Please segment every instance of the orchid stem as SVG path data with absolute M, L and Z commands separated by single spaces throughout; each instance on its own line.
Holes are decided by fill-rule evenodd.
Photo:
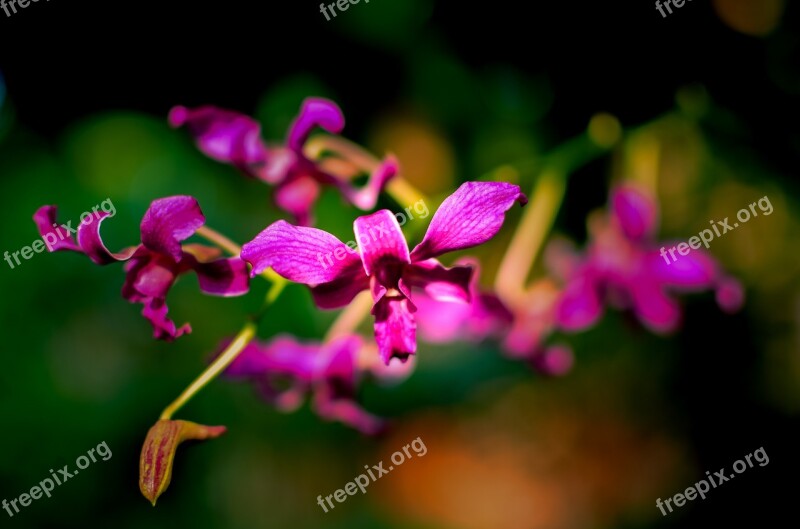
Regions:
M 233 362 L 255 336 L 258 322 L 278 297 L 287 283 L 285 279 L 281 281 L 273 283 L 267 293 L 262 308 L 246 323 L 233 340 L 204 372 L 193 381 L 191 385 L 184 390 L 178 398 L 163 411 L 160 418 L 167 421 L 194 396 L 213 380 Z
M 361 323 L 368 314 L 373 303 L 370 292 L 365 291 L 358 294 L 344 310 L 340 314 L 328 330 L 324 338 L 324 342 L 329 342 L 335 339 L 353 332 Z
M 251 340 L 255 337 L 256 329 L 256 323 L 252 321 L 246 323 L 231 343 L 203 373 L 188 387 L 181 394 L 177 399 L 164 409 L 160 417 L 161 420 L 170 420 L 174 413 L 184 406 L 188 401 L 214 379 L 232 363 Z
M 587 131 L 562 144 L 546 156 L 531 194 L 531 203 L 526 206 L 525 211 L 498 269 L 495 284 L 496 291 L 501 298 L 507 301 L 513 301 L 522 293 L 528 276 L 555 221 L 565 195 L 568 176 L 575 170 L 608 151 L 615 141 L 599 142 L 591 126 Z
M 343 159 L 348 161 L 363 172 L 370 173 L 382 162 L 369 152 L 353 142 L 339 136 L 319 135 L 308 141 L 304 149 L 307 156 L 312 159 L 318 159 L 324 152 L 329 151 L 335 153 Z M 400 174 L 387 183 L 385 191 L 399 204 L 409 206 L 421 200 L 429 204 L 429 198 Z
M 241 252 L 241 247 L 230 239 L 216 231 L 206 226 L 202 226 L 196 230 L 196 234 L 204 238 L 213 243 L 230 254 L 235 256 L 239 256 Z
M 196 232 L 196 234 L 215 244 L 233 256 L 240 256 L 241 252 L 241 247 L 230 239 L 207 226 L 201 226 Z M 276 284 L 288 281 L 269 268 L 260 274 L 263 277 Z

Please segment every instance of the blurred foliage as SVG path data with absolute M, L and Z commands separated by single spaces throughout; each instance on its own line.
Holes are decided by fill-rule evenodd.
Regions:
M 774 461 L 768 477 L 749 476 L 751 490 L 729 488 L 696 508 L 699 519 L 710 520 L 735 500 L 763 501 L 797 456 L 778 435 L 789 417 L 800 413 L 800 281 L 798 195 L 796 184 L 759 154 L 734 108 L 723 107 L 701 84 L 678 87 L 675 108 L 656 108 L 646 123 L 624 123 L 624 140 L 610 156 L 575 173 L 556 230 L 581 241 L 586 215 L 604 202 L 609 183 L 626 177 L 656 181 L 662 208 L 662 236 L 683 240 L 767 194 L 775 209 L 714 242 L 711 252 L 746 284 L 749 299 L 743 315 L 722 318 L 706 295 L 689 298 L 686 331 L 672 338 L 647 335 L 624 314 L 610 313 L 595 330 L 566 338 L 578 354 L 574 374 L 551 381 L 499 356 L 493 345 L 420 346 L 418 369 L 408 382 L 394 387 L 367 386 L 362 394 L 366 408 L 397 420 L 390 436 L 369 440 L 338 424 L 322 423 L 305 408 L 288 416 L 269 408 L 247 387 L 218 380 L 180 413 L 185 419 L 230 427 L 225 437 L 180 452 L 172 486 L 154 511 L 137 491 L 137 462 L 141 441 L 158 414 L 202 369 L 215 346 L 259 306 L 267 285 L 257 279 L 246 299 L 202 297 L 193 277 L 182 278 L 169 297 L 170 314 L 179 324 L 190 320 L 195 331 L 171 344 L 154 342 L 137 306 L 124 303 L 119 294 L 125 276 L 120 266 L 97 267 L 77 254 L 38 254 L 12 270 L 3 264 L 0 308 L 7 350 L 0 376 L 2 443 L 0 498 L 12 499 L 104 440 L 112 450 L 112 460 L 99 462 L 6 522 L 15 527 L 83 527 L 88 521 L 99 526 L 167 528 L 191 523 L 205 527 L 382 528 L 559 528 L 680 526 L 682 512 L 664 522 L 652 503 L 691 484 L 703 471 L 727 465 L 764 442 Z M 42 204 L 58 204 L 60 219 L 72 219 L 109 197 L 118 213 L 103 225 L 104 236 L 113 250 L 138 242 L 138 224 L 151 199 L 174 194 L 197 196 L 210 226 L 242 243 L 282 215 L 271 204 L 269 188 L 199 154 L 185 133 L 168 128 L 164 114 L 109 110 L 84 117 L 55 139 L 42 137 L 15 119 L 13 100 L 0 79 L 0 213 L 4 251 L 14 252 L 37 238 L 31 215 Z M 396 104 L 345 135 L 366 144 L 378 155 L 397 153 L 407 178 L 438 202 L 461 181 L 478 178 L 507 163 L 532 168 L 562 138 L 547 117 L 558 97 L 545 70 L 534 75 L 496 59 L 489 68 L 465 64 L 431 25 L 433 2 L 375 2 L 351 5 L 334 32 L 401 57 L 407 69 Z M 273 79 L 254 109 L 268 139 L 280 142 L 301 100 L 308 95 L 347 96 L 347 84 L 340 79 L 304 72 Z M 291 285 L 259 328 L 262 338 L 283 331 L 310 338 L 321 337 L 336 314 L 316 310 L 306 289 Z M 316 504 L 317 495 L 330 494 L 419 435 L 430 454 L 414 459 L 325 515 Z M 720 18 L 736 31 L 764 37 L 776 28 L 785 2 L 751 2 L 713 1 Z M 318 223 L 344 240 L 351 239 L 354 213 L 334 192 L 324 192 L 317 206 Z M 797 73 L 784 44 L 771 49 L 770 76 L 797 96 Z M 734 382 L 704 406 L 688 396 L 716 374 Z M 509 227 L 477 254 L 493 269 L 519 215 L 511 211 Z M 708 440 L 709 423 L 733 443 L 722 448 Z M 511 171 L 525 188 L 534 185 L 532 170 Z M 404 227 L 418 238 L 422 226 Z M 381 203 L 396 211 L 408 205 Z

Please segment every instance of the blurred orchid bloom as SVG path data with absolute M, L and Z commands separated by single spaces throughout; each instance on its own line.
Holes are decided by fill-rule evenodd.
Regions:
M 155 338 L 169 341 L 191 331 L 190 324 L 185 324 L 179 328 L 167 316 L 166 295 L 180 275 L 190 271 L 197 273 L 201 291 L 207 294 L 223 296 L 236 296 L 245 294 L 250 287 L 246 264 L 239 257 L 218 259 L 219 250 L 201 245 L 181 245 L 181 241 L 188 239 L 206 220 L 196 200 L 189 196 L 173 196 L 153 201 L 140 223 L 142 243 L 113 254 L 106 248 L 100 236 L 100 224 L 110 214 L 98 211 L 96 219 L 90 218 L 73 230 L 70 225 L 56 227 L 57 206 L 43 205 L 32 217 L 45 241 L 57 241 L 47 247 L 51 251 L 69 250 L 83 253 L 98 265 L 105 265 L 117 262 L 125 262 L 126 279 L 122 291 L 123 298 L 132 303 L 141 303 L 144 307 L 141 314 L 153 325 Z M 77 239 L 73 238 L 69 231 L 76 231 Z
M 605 216 L 592 216 L 589 221 L 590 241 L 585 254 L 581 256 L 562 248 L 561 261 L 566 283 L 557 314 L 560 327 L 570 331 L 582 330 L 592 326 L 601 318 L 605 302 L 620 309 L 631 308 L 639 320 L 647 327 L 656 333 L 667 333 L 675 330 L 681 322 L 681 310 L 672 293 L 691 292 L 715 289 L 718 306 L 729 313 L 741 308 L 744 296 L 742 288 L 738 281 L 726 275 L 714 258 L 702 250 L 695 250 L 671 264 L 666 264 L 657 250 L 666 243 L 654 244 L 654 239 L 658 217 L 656 202 L 650 195 L 630 186 L 624 186 L 611 191 L 611 211 Z
M 513 322 L 503 341 L 502 347 L 508 357 L 525 361 L 540 373 L 551 376 L 559 376 L 568 373 L 573 364 L 573 355 L 570 348 L 561 344 L 547 345 L 546 341 L 558 328 L 557 311 L 561 297 L 561 291 L 551 278 L 546 277 L 534 281 L 512 305 Z
M 456 301 L 438 301 L 423 292 L 414 295 L 414 303 L 417 308 L 416 316 L 421 336 L 426 341 L 432 343 L 446 343 L 461 340 L 473 342 L 479 342 L 489 338 L 500 338 L 509 328 L 513 319 L 513 315 L 493 292 L 481 288 L 479 284 L 480 266 L 477 258 L 463 258 L 456 261 L 455 265 L 472 267 L 473 273 L 469 286 L 471 302 L 467 303 Z
M 252 241 L 243 246 L 241 257 L 253 266 L 251 274 L 255 276 L 270 266 L 278 274 L 292 281 L 308 285 L 318 306 L 322 308 L 335 308 L 347 305 L 359 291 L 370 289 L 373 297 L 374 330 L 380 356 L 386 364 L 395 357 L 403 361 L 416 352 L 416 323 L 413 314 L 416 310 L 411 295 L 411 288 L 422 288 L 432 299 L 469 301 L 471 268 L 462 266 L 447 269 L 434 258 L 445 253 L 477 246 L 491 239 L 502 227 L 505 212 L 517 201 L 524 205 L 528 201 L 518 186 L 506 183 L 488 182 L 467 182 L 444 201 L 433 217 L 423 240 L 410 252 L 396 217 L 388 209 L 357 218 L 354 223 L 354 230 L 360 249 L 360 254 L 329 233 L 318 229 L 294 226 L 282 220 L 269 226 Z M 336 262 L 329 258 L 336 255 Z
M 250 342 L 224 373 L 229 377 L 253 382 L 263 397 L 281 411 L 290 412 L 301 406 L 306 396 L 311 395 L 313 408 L 317 415 L 328 420 L 337 420 L 367 434 L 377 434 L 385 428 L 385 421 L 365 411 L 354 399 L 360 379 L 371 371 L 359 364 L 359 354 L 365 344 L 362 338 L 356 335 L 343 336 L 328 343 L 311 342 L 303 343 L 288 335 L 280 335 L 265 343 Z M 372 371 L 377 377 L 391 376 L 388 372 Z
M 470 284 L 471 302 L 467 304 L 458 302 L 440 302 L 424 294 L 415 295 L 414 302 L 418 310 L 416 314 L 422 339 L 432 343 L 444 343 L 456 341 L 480 342 L 486 339 L 502 339 L 502 349 L 507 357 L 525 362 L 540 373 L 553 376 L 565 374 L 571 368 L 573 361 L 571 350 L 564 346 L 544 346 L 544 342 L 556 329 L 556 309 L 560 291 L 551 279 L 538 280 L 508 307 L 492 290 L 481 288 L 478 283 L 479 263 L 475 258 L 462 258 L 456 264 L 473 267 L 475 271 Z
M 311 209 L 318 197 L 321 185 L 330 185 L 338 188 L 346 200 L 361 210 L 373 209 L 386 183 L 398 173 L 398 162 L 393 156 L 389 156 L 373 170 L 366 185 L 360 188 L 355 187 L 350 180 L 353 175 L 341 176 L 325 170 L 304 154 L 303 147 L 312 131 L 317 127 L 333 134 L 339 134 L 344 126 L 344 115 L 334 102 L 321 98 L 306 98 L 302 104 L 299 114 L 290 126 L 285 145 L 267 146 L 261 136 L 261 126 L 256 120 L 240 113 L 211 106 L 204 106 L 192 109 L 177 105 L 169 112 L 169 123 L 175 128 L 186 126 L 201 151 L 212 159 L 233 165 L 245 174 L 276 186 L 274 200 L 279 207 L 294 216 L 297 223 L 306 227 L 312 223 Z

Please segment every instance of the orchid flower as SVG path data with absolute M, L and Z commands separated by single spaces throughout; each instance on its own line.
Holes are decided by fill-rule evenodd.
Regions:
M 126 279 L 122 291 L 123 298 L 132 303 L 142 303 L 142 315 L 152 324 L 155 338 L 170 341 L 192 330 L 188 323 L 179 327 L 167 317 L 166 295 L 180 275 L 193 270 L 197 274 L 200 290 L 207 294 L 223 296 L 238 296 L 248 292 L 249 282 L 246 264 L 239 258 L 217 259 L 220 250 L 200 245 L 182 245 L 181 242 L 189 237 L 206 221 L 196 200 L 189 196 L 173 196 L 153 201 L 140 223 L 142 243 L 114 254 L 106 248 L 100 236 L 100 224 L 110 215 L 106 212 L 97 212 L 96 222 L 91 216 L 74 231 L 69 224 L 59 227 L 56 222 L 57 208 L 49 205 L 43 206 L 34 214 L 34 220 L 50 251 L 73 251 L 85 254 L 98 265 L 125 262 Z M 76 231 L 76 239 L 68 232 Z
M 354 399 L 358 384 L 363 375 L 370 373 L 382 378 L 393 378 L 387 371 L 371 370 L 360 361 L 360 353 L 365 345 L 363 339 L 356 335 L 343 336 L 328 343 L 302 343 L 288 335 L 280 335 L 266 343 L 250 342 L 224 373 L 230 378 L 241 379 L 253 382 L 263 397 L 281 411 L 288 412 L 296 410 L 308 395 L 312 395 L 312 407 L 319 416 L 328 420 L 338 420 L 366 434 L 377 434 L 386 426 L 383 420 L 365 411 Z M 398 367 L 396 363 L 391 367 Z
M 299 114 L 290 126 L 285 145 L 267 146 L 261 135 L 261 125 L 255 120 L 245 115 L 211 106 L 204 106 L 192 109 L 177 105 L 170 111 L 169 122 L 174 127 L 186 126 L 201 151 L 212 159 L 233 165 L 245 174 L 276 186 L 274 200 L 279 207 L 294 216 L 297 223 L 306 226 L 312 223 L 311 209 L 319 194 L 321 185 L 336 186 L 348 202 L 365 211 L 375 207 L 378 196 L 388 181 L 398 173 L 397 160 L 390 155 L 373 170 L 366 185 L 361 188 L 355 187 L 348 177 L 335 175 L 304 155 L 303 147 L 312 131 L 317 127 L 336 135 L 344 128 L 344 116 L 335 102 L 320 98 L 306 98 L 302 104 Z
M 517 201 L 524 205 L 528 201 L 518 186 L 506 183 L 486 182 L 467 182 L 444 201 L 433 217 L 423 240 L 410 252 L 396 217 L 388 209 L 355 219 L 354 228 L 360 251 L 345 245 L 333 235 L 319 229 L 294 226 L 284 221 L 276 221 L 243 247 L 241 257 L 252 265 L 251 275 L 257 275 L 270 266 L 278 274 L 291 281 L 308 285 L 319 308 L 335 308 L 347 305 L 359 291 L 369 289 L 373 298 L 374 332 L 380 355 L 385 363 L 396 357 L 403 361 L 416 352 L 416 322 L 413 314 L 416 310 L 411 293 L 412 287 L 422 288 L 433 299 L 469 301 L 472 268 L 463 266 L 447 268 L 434 258 L 449 252 L 477 246 L 491 239 L 502 227 L 505 212 Z
M 655 332 L 666 333 L 676 329 L 681 319 L 681 311 L 672 293 L 715 289 L 718 306 L 728 312 L 736 311 L 742 305 L 744 294 L 738 281 L 726 275 L 717 262 L 700 248 L 672 263 L 667 264 L 657 250 L 663 245 L 653 243 L 658 217 L 656 203 L 651 196 L 635 188 L 628 186 L 618 188 L 611 193 L 611 212 L 605 217 L 592 216 L 589 222 L 590 242 L 584 256 L 564 251 L 561 256 L 566 284 L 558 309 L 557 317 L 561 328 L 571 331 L 583 330 L 595 324 L 600 318 L 606 303 L 619 308 L 630 308 L 644 325 Z

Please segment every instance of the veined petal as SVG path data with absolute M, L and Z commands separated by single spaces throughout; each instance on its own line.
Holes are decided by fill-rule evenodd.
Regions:
M 57 207 L 52 205 L 46 205 L 39 208 L 33 215 L 33 219 L 49 251 L 52 252 L 64 250 L 83 252 L 70 234 L 65 228 L 57 228 L 52 225 L 57 224 Z
M 652 197 L 631 186 L 622 186 L 611 192 L 611 209 L 613 214 L 626 236 L 631 239 L 637 241 L 650 236 L 655 232 L 658 215 L 656 204 Z
M 118 253 L 114 253 L 108 250 L 103 242 L 99 232 L 100 226 L 104 219 L 108 218 L 108 213 L 104 212 L 98 212 L 98 217 L 94 219 L 91 223 L 78 225 L 77 238 L 78 243 L 81 248 L 91 260 L 100 265 L 109 264 L 114 262 L 125 261 L 132 257 L 139 247 L 130 247 L 125 249 Z
M 292 281 L 314 286 L 333 281 L 361 260 L 358 256 L 333 235 L 315 228 L 294 226 L 285 221 L 281 220 L 272 224 L 243 246 L 241 257 L 253 266 L 251 276 L 256 276 L 269 267 L 282 276 Z
M 178 263 L 182 257 L 181 242 L 191 236 L 200 227 L 204 224 L 205 218 L 196 200 L 190 196 L 173 196 L 152 201 L 141 222 L 142 243 L 150 250 L 170 256 Z
M 412 314 L 413 306 L 407 298 L 382 296 L 373 307 L 373 313 L 375 317 L 374 330 L 380 356 L 387 366 L 392 358 L 396 357 L 403 361 L 416 352 L 416 323 Z
M 342 112 L 336 104 L 328 99 L 312 97 L 303 101 L 299 114 L 291 125 L 287 141 L 290 149 L 300 152 L 309 135 L 315 127 L 320 127 L 333 134 L 338 134 L 344 127 L 344 117 Z
M 366 274 L 371 276 L 378 270 L 388 264 L 410 264 L 409 250 L 404 236 L 396 218 L 389 210 L 381 210 L 370 215 L 358 217 L 354 222 L 354 230 L 361 252 L 361 257 Z
M 407 285 L 411 287 L 423 288 L 428 296 L 437 301 L 455 301 L 465 303 L 471 303 L 471 279 L 473 275 L 473 268 L 469 266 L 455 266 L 451 268 L 446 268 L 434 258 L 414 263 L 403 268 L 403 278 Z
M 253 172 L 267 160 L 267 150 L 261 137 L 261 128 L 258 122 L 244 114 L 211 106 L 204 106 L 192 109 L 177 105 L 169 112 L 169 122 L 172 127 L 176 128 L 186 125 L 190 133 L 194 138 L 199 149 L 209 157 L 222 162 L 229 163 L 254 176 Z
M 364 272 L 363 266 L 360 260 L 354 260 L 332 281 L 311 287 L 311 292 L 317 306 L 322 309 L 333 309 L 342 307 L 348 305 L 358 293 L 369 288 L 370 284 L 369 278 Z
M 411 254 L 412 261 L 419 261 L 438 256 L 448 252 L 472 247 L 490 240 L 500 229 L 504 220 L 504 213 L 517 202 L 524 206 L 528 200 L 517 185 L 500 182 L 466 182 L 444 201 L 435 214 L 421 243 L 414 248 Z

